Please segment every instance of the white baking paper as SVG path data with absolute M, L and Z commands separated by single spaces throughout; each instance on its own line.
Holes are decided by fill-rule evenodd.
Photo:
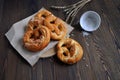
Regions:
M 10 43 L 22 57 L 32 66 L 38 61 L 41 56 L 42 58 L 42 54 L 47 53 L 48 53 L 49 50 L 49 54 L 53 54 L 51 53 L 55 54 L 55 51 L 52 50 L 51 52 L 51 49 L 54 49 L 55 45 L 56 45 L 57 41 L 51 41 L 48 45 L 47 47 L 42 50 L 38 52 L 31 52 L 27 50 L 23 47 L 23 40 L 22 42 L 23 36 L 25 32 L 26 25 L 27 25 L 29 20 L 33 17 L 34 17 L 35 14 L 34 14 L 30 16 L 20 21 L 19 21 L 12 25 L 12 27 L 10 29 L 5 35 L 9 41 Z M 67 31 L 68 29 L 67 34 L 68 36 L 69 34 L 73 29 L 73 27 L 69 26 L 71 25 L 66 24 L 67 26 Z M 44 9 L 46 8 L 41 8 Z M 45 58 L 45 55 L 44 56 Z

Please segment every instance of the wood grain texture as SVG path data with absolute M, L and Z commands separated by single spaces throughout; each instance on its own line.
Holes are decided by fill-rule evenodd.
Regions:
M 55 54 L 55 56 L 49 58 L 41 59 L 37 62 L 37 64 L 32 67 L 20 56 L 10 44 L 4 35 L 10 28 L 12 24 L 33 14 L 39 10 L 40 8 L 44 7 L 49 10 L 57 16 L 63 19 L 64 20 L 66 16 L 62 11 L 59 11 L 51 9 L 50 8 L 51 5 L 61 5 L 59 6 L 68 5 L 76 2 L 80 0 L 0 0 L 0 80 L 120 80 L 120 0 L 94 0 L 81 9 L 77 15 L 72 25 L 75 29 L 72 32 L 70 37 L 78 41 L 82 46 L 84 50 L 84 55 L 82 59 L 82 60 L 75 64 L 71 65 L 67 65 L 58 60 L 58 59 Z M 102 21 L 102 22 L 99 29 L 91 33 L 90 32 L 88 36 L 83 36 L 83 30 L 80 28 L 79 21 L 80 16 L 86 11 L 89 11 L 87 10 L 91 10 L 95 11 L 100 14 Z

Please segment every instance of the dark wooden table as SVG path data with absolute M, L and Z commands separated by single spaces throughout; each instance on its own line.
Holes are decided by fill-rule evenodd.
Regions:
M 41 7 L 44 7 L 52 12 L 57 16 L 63 19 L 64 20 L 65 19 L 65 15 L 62 11 L 58 11 L 50 9 L 51 4 L 52 5 L 68 5 L 76 2 L 80 0 L 0 0 L 0 80 L 120 80 L 120 0 L 94 0 L 82 8 L 77 15 L 72 25 L 75 29 L 73 30 L 70 37 L 78 41 L 82 46 L 84 50 L 84 55 L 81 61 L 73 65 L 67 65 L 61 62 L 57 59 L 56 55 L 52 57 L 43 59 L 40 59 L 34 67 L 31 67 L 17 52 L 10 44 L 4 34 L 9 30 L 13 23 L 14 23 L 31 15 L 38 11 Z M 95 11 L 100 14 L 102 21 L 102 22 L 99 29 L 91 33 L 87 36 L 83 36 L 83 32 L 82 34 L 78 21 L 79 23 L 79 18 L 84 12 L 89 10 L 91 10 Z

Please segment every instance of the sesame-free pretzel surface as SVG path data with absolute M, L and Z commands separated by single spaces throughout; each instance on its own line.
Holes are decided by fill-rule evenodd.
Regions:
M 83 54 L 83 50 L 80 44 L 76 41 L 70 38 L 65 38 L 67 39 L 63 39 L 58 42 L 57 47 L 57 57 L 63 62 L 68 64 L 72 64 L 77 62 L 82 58 Z

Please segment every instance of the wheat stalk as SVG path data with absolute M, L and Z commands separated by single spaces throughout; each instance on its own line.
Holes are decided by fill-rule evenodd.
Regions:
M 77 3 L 71 5 L 65 6 L 51 6 L 51 8 L 56 9 L 61 9 L 69 16 L 67 16 L 65 21 L 68 22 L 69 20 L 71 25 L 73 21 L 74 21 L 75 17 L 81 8 L 86 4 L 92 0 L 80 0 L 82 1 L 78 1 Z M 71 22 L 70 20 L 71 18 Z

